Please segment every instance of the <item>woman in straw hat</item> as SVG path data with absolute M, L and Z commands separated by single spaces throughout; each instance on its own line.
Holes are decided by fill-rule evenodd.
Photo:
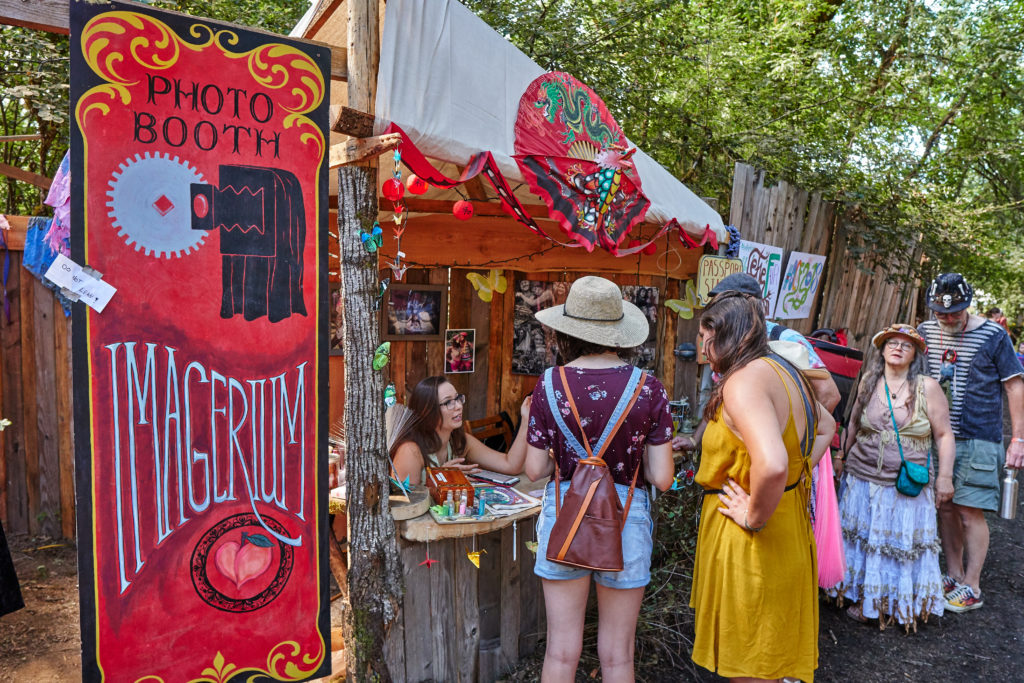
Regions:
M 640 309 L 623 299 L 619 287 L 609 280 L 588 275 L 573 282 L 564 304 L 538 311 L 535 318 L 553 330 L 564 366 L 566 387 L 559 372 L 547 371 L 535 387 L 529 420 L 526 474 L 533 480 L 552 475 L 557 466 L 563 494 L 581 459 L 564 435 L 564 427 L 578 443 L 581 436 L 595 449 L 625 390 L 640 392 L 603 454 L 620 500 L 625 503 L 631 482 L 637 482 L 622 532 L 623 571 L 617 572 L 594 571 L 557 564 L 546 559 L 548 541 L 556 517 L 554 482 L 548 484 L 538 525 L 539 542 L 534 572 L 542 578 L 547 616 L 547 640 L 542 681 L 573 681 L 582 649 L 582 637 L 591 576 L 595 581 L 599 612 L 598 651 L 604 681 L 632 681 L 635 627 L 645 586 L 649 583 L 653 525 L 644 482 L 666 491 L 674 479 L 670 440 L 672 428 L 667 396 L 661 383 L 649 374 L 640 385 L 641 372 L 623 360 L 621 354 L 646 341 L 650 325 Z M 577 423 L 566 392 L 570 393 L 580 419 Z
M 878 618 L 881 628 L 894 620 L 916 631 L 916 619 L 927 620 L 929 614 L 944 614 L 944 581 L 939 568 L 936 508 L 953 496 L 952 476 L 955 445 L 946 398 L 940 385 L 925 372 L 926 343 L 913 326 L 897 323 L 877 333 L 872 340 L 877 351 L 869 361 L 862 379 L 844 445 L 845 486 L 840 505 L 847 565 L 843 582 L 834 593 L 854 602 L 847 613 L 857 621 Z M 931 473 L 927 486 L 916 496 L 905 496 L 894 487 L 902 460 L 900 449 L 906 461 L 925 465 L 931 462 L 929 451 L 938 453 L 938 477 Z M 949 591 L 957 586 L 949 577 Z
M 807 510 L 810 470 L 825 451 L 834 433 L 834 420 L 815 399 L 808 383 L 789 362 L 769 353 L 765 322 L 758 303 L 740 293 L 726 292 L 716 296 L 701 317 L 700 333 L 709 363 L 722 377 L 713 391 L 704 414 L 708 422 L 702 441 L 702 458 L 696 480 L 704 489 L 690 601 L 695 613 L 694 662 L 725 677 L 750 680 L 792 677 L 811 682 L 817 665 L 818 619 L 817 575 L 814 538 Z

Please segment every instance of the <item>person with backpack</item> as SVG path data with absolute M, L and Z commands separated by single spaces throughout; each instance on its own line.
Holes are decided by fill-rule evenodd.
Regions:
M 721 376 L 704 411 L 707 426 L 702 441 L 702 457 L 695 481 L 704 488 L 690 602 L 696 613 L 692 661 L 724 677 L 774 680 L 789 677 L 811 682 L 818 662 L 818 583 L 815 542 L 807 507 L 810 493 L 810 470 L 826 451 L 836 425 L 826 408 L 816 401 L 808 381 L 786 359 L 770 353 L 764 319 L 757 301 L 736 291 L 717 295 L 701 315 L 700 334 L 711 366 Z
M 638 307 L 624 300 L 618 286 L 602 277 L 586 276 L 573 282 L 564 304 L 538 311 L 535 318 L 553 330 L 564 366 L 546 369 L 535 389 L 528 423 L 526 473 L 533 481 L 550 475 L 537 528 L 538 548 L 534 572 L 542 579 L 547 619 L 547 641 L 542 677 L 543 682 L 573 681 L 582 650 L 582 638 L 591 577 L 595 580 L 599 614 L 598 651 L 604 681 L 632 681 L 635 631 L 644 590 L 650 579 L 653 525 L 646 484 L 666 491 L 672 484 L 674 470 L 671 449 L 672 423 L 665 389 L 656 378 L 625 362 L 620 354 L 645 342 L 650 324 Z

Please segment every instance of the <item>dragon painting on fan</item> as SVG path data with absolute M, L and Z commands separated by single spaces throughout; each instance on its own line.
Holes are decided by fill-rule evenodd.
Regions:
M 555 72 L 542 75 L 530 84 L 521 98 L 515 128 L 515 157 L 531 190 L 542 198 L 556 221 L 567 235 L 589 251 L 597 245 L 616 255 L 623 241 L 635 225 L 643 220 L 650 203 L 642 191 L 640 179 L 631 160 L 637 149 L 630 148 L 624 134 L 601 100 L 591 89 L 568 74 Z

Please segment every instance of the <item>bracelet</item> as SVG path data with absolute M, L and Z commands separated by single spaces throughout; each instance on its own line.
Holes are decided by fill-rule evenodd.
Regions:
M 755 533 L 760 531 L 765 528 L 767 522 L 758 527 L 752 527 L 748 524 L 747 519 L 747 510 L 745 509 L 743 521 L 743 527 L 747 530 Z

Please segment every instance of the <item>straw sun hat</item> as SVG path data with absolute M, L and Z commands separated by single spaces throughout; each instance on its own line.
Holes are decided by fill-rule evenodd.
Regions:
M 813 379 L 818 378 L 830 378 L 831 376 L 827 369 L 821 368 L 811 368 L 808 350 L 800 343 L 782 340 L 774 340 L 769 342 L 770 350 L 790 363 L 806 377 Z
M 925 353 L 927 350 L 927 344 L 923 337 L 919 334 L 915 328 L 907 324 L 901 323 L 896 323 L 885 328 L 876 334 L 872 339 L 872 343 L 877 348 L 881 349 L 885 343 L 889 339 L 895 336 L 904 336 L 917 347 L 918 352 Z
M 589 342 L 615 348 L 632 348 L 644 342 L 649 335 L 649 323 L 643 312 L 635 305 L 623 300 L 621 291 L 615 283 L 601 277 L 586 276 L 577 280 L 572 284 L 564 304 L 547 308 L 535 313 L 536 320 L 555 330 Z

